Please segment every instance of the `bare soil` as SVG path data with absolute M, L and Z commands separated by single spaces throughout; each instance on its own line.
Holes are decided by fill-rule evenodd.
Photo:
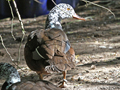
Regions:
M 83 6 L 79 6 L 76 10 L 77 14 L 83 17 L 89 18 L 91 20 L 85 21 L 81 21 L 70 19 L 63 20 L 62 23 L 63 28 L 67 35 L 76 53 L 76 61 L 77 65 L 75 69 L 68 71 L 67 78 L 68 82 L 67 83 L 68 87 L 62 90 L 120 90 L 120 5 L 120 1 L 118 0 L 106 0 L 106 2 L 102 2 L 102 0 L 100 1 L 103 3 L 99 3 L 99 4 L 109 8 L 110 9 L 115 13 L 116 16 L 116 20 L 114 17 L 111 13 L 104 9 L 91 5 L 87 7 Z M 22 37 L 22 32 L 20 24 L 17 18 L 15 18 L 13 22 L 14 24 L 14 29 L 13 33 L 15 36 L 16 40 L 14 40 L 11 34 L 11 21 L 9 18 L 5 18 L 7 19 L 0 20 L 0 34 L 1 34 L 3 38 L 4 44 L 10 53 L 14 61 L 11 60 L 8 54 L 5 50 L 0 40 L 0 62 L 5 62 L 10 63 L 16 67 L 17 69 L 17 67 L 13 64 L 17 62 L 18 58 L 18 53 L 20 41 Z M 20 59 L 18 66 L 22 68 L 22 70 L 18 68 L 18 70 L 20 73 L 21 77 L 23 81 L 30 80 L 37 80 L 38 78 L 37 74 L 29 69 L 26 64 L 24 58 L 24 46 L 26 42 L 27 38 L 27 37 L 31 31 L 38 29 L 44 29 L 45 24 L 46 16 L 39 16 L 41 17 L 34 18 L 22 19 L 25 29 L 26 33 L 23 43 L 22 41 Z M 44 76 L 44 79 L 51 82 L 56 85 L 59 85 L 62 79 L 62 74 L 60 73 L 57 73 L 53 74 Z M 0 80 L 0 89 L 2 85 L 4 81 L 5 80 Z

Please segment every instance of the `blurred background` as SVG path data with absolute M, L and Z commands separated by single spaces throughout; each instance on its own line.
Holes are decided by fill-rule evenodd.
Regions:
M 53 0 L 15 0 L 19 11 L 22 18 L 31 18 L 36 17 L 41 15 L 45 15 L 48 14 L 52 7 L 53 8 L 55 6 L 52 1 Z M 11 14 L 10 8 L 7 0 L 0 0 L 0 19 L 6 18 L 8 17 L 12 17 Z M 63 3 L 67 3 L 74 7 L 75 8 L 79 2 L 79 0 L 54 0 L 56 4 Z M 16 14 L 14 6 L 12 2 L 10 1 L 13 11 L 13 12 L 16 17 Z

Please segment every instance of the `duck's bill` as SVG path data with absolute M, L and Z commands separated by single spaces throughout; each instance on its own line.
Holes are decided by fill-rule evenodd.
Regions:
M 79 16 L 76 14 L 74 14 L 73 17 L 75 19 L 86 21 L 84 20 L 86 19 Z

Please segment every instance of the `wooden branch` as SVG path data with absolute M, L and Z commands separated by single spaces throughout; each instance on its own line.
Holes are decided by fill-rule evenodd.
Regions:
M 15 0 L 12 0 L 17 14 L 18 16 L 18 18 L 20 22 L 23 34 L 25 34 L 24 27 L 24 26 L 22 22 L 21 17 L 16 4 Z
M 22 68 L 19 67 L 14 61 L 14 60 L 9 52 L 4 44 L 2 36 L 0 35 L 1 40 L 3 48 L 4 48 L 12 61 L 14 65 L 18 67 L 20 69 L 21 69 L 21 71 L 25 72 L 27 71 L 22 70 Z
M 8 1 L 8 2 L 11 12 L 12 16 L 11 27 L 11 34 L 14 40 L 16 40 L 15 36 L 14 38 L 13 29 L 13 24 L 14 16 L 13 12 L 12 7 L 9 0 Z
M 20 61 L 20 53 L 22 42 L 25 36 L 25 32 L 23 23 L 21 19 L 21 17 L 16 4 L 15 0 L 12 0 L 17 14 L 18 16 L 18 18 L 20 22 L 22 30 L 23 35 L 19 46 L 18 57 L 18 61 Z
M 14 61 L 14 60 L 9 52 L 5 46 L 3 40 L 2 36 L 0 35 L 1 40 L 2 44 L 2 45 L 6 51 L 8 55 L 9 55 L 11 60 Z
M 80 0 L 90 4 L 92 4 L 96 6 L 100 7 L 109 11 L 114 17 L 115 18 L 116 18 L 115 14 L 109 9 L 105 7 L 92 2 L 85 0 Z
M 54 0 L 51 1 L 56 5 L 57 5 Z
M 34 1 L 40 4 L 44 4 L 40 2 L 41 1 L 35 0 Z

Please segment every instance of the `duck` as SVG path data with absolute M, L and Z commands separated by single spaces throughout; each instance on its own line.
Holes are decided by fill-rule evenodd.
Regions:
M 62 90 L 62 89 L 58 87 L 47 81 L 43 80 L 32 81 L 32 80 L 22 82 L 21 78 L 20 77 L 19 73 L 15 67 L 8 63 L 5 63 L 1 62 L 0 65 L 0 79 L 4 79 L 6 80 L 2 86 L 2 89 L 0 90 Z
M 63 75 L 63 79 L 62 83 L 59 87 L 63 88 L 66 87 L 65 84 L 67 82 L 66 78 L 66 74 L 68 70 L 70 70 L 76 66 L 75 63 L 75 52 L 72 46 L 71 45 L 69 40 L 66 34 L 63 30 L 61 23 L 61 19 L 62 20 L 66 18 L 72 18 L 85 21 L 85 19 L 77 15 L 74 10 L 73 7 L 68 4 L 62 3 L 60 3 L 51 9 L 51 10 L 47 16 L 47 18 L 45 24 L 45 29 L 42 29 L 33 31 L 28 35 L 26 45 L 25 43 L 24 51 L 24 55 L 26 63 L 29 68 L 34 71 L 39 75 L 39 79 L 42 80 L 43 80 L 43 75 L 47 74 L 51 74 L 56 72 L 58 73 L 62 73 Z

